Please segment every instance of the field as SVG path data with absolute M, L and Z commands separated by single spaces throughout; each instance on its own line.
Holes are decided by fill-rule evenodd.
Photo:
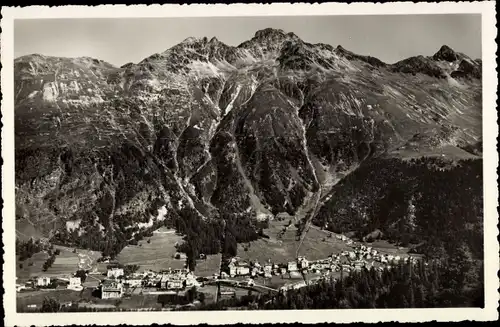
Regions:
M 149 295 L 145 294 L 143 295 L 133 295 L 130 297 L 121 299 L 119 307 L 126 309 L 147 308 L 161 308 L 161 304 L 158 301 L 158 295 Z
M 299 254 L 308 258 L 308 260 L 315 260 L 324 259 L 333 253 L 336 254 L 346 250 L 352 250 L 352 247 L 348 245 L 343 241 L 336 238 L 336 234 L 321 230 L 315 226 L 311 226 L 307 232 L 303 242 L 300 248 Z
M 121 251 L 117 258 L 118 262 L 125 265 L 130 264 L 140 265 L 139 271 L 150 270 L 156 271 L 165 270 L 169 268 L 176 269 L 181 269 L 185 267 L 186 259 L 175 259 L 174 256 L 177 251 L 175 247 L 177 243 L 182 243 L 182 236 L 176 234 L 174 230 L 168 229 L 163 227 L 155 231 L 151 238 L 147 239 L 141 240 L 137 246 L 129 245 Z M 196 275 L 201 276 L 209 276 L 219 272 L 220 267 L 221 255 L 207 256 L 207 260 L 198 260 L 196 267 Z
M 80 305 L 90 307 L 100 308 L 111 307 L 115 307 L 117 302 L 115 299 L 105 300 L 95 297 L 92 293 L 93 289 L 85 289 L 82 291 L 61 290 L 39 291 L 17 293 L 16 305 L 18 309 L 26 309 L 27 305 L 36 304 L 38 308 L 42 305 L 43 301 L 46 297 L 57 299 L 60 303 L 71 302 L 81 302 Z M 119 299 L 120 307 L 128 309 L 147 307 L 161 307 L 161 305 L 157 303 L 157 295 L 132 295 L 131 297 Z
M 129 245 L 122 250 L 117 257 L 118 262 L 125 265 L 139 265 L 140 267 L 139 271 L 150 270 L 158 271 L 170 268 L 175 269 L 179 269 L 183 268 L 185 264 L 185 260 L 178 260 L 174 258 L 176 251 L 175 245 L 182 242 L 182 236 L 177 235 L 174 230 L 170 230 L 163 227 L 154 232 L 153 236 L 149 238 L 149 244 L 148 242 L 148 238 L 141 240 L 137 246 Z
M 55 261 L 52 265 L 47 271 L 42 274 L 45 276 L 65 276 L 67 277 L 72 274 L 76 272 L 79 268 L 78 264 L 79 262 L 79 258 L 77 253 L 73 253 L 71 249 L 62 247 L 56 247 L 60 250 L 60 254 L 55 257 Z
M 324 250 L 331 248 L 335 254 L 345 250 L 350 250 L 354 246 L 364 245 L 376 249 L 379 253 L 397 255 L 404 257 L 408 256 L 409 247 L 401 247 L 384 240 L 378 240 L 370 243 L 366 242 L 354 242 L 353 245 L 348 245 L 344 242 L 335 238 L 336 233 L 332 233 L 332 238 L 326 238 L 326 242 L 321 241 L 318 245 L 320 239 L 322 240 L 330 233 L 327 231 L 322 231 L 316 226 L 311 226 L 310 230 L 309 230 L 300 250 L 301 255 L 307 255 L 307 258 L 311 260 L 316 260 L 315 253 L 320 253 Z M 415 254 L 412 254 L 412 256 L 419 256 Z
M 31 238 L 39 239 L 37 238 L 44 238 L 48 236 L 49 235 L 44 234 L 40 228 L 36 228 L 38 222 L 36 223 L 30 221 L 26 219 L 16 219 L 16 223 L 15 221 L 16 227 L 16 238 L 23 241 L 27 241 Z
M 61 303 L 73 301 L 77 301 L 82 299 L 82 292 L 67 290 L 53 290 L 49 291 L 42 291 L 26 292 L 16 293 L 16 304 L 18 308 L 24 308 L 28 305 L 35 304 L 39 307 L 42 305 L 43 301 L 46 297 L 58 299 L 57 300 Z
M 302 277 L 298 278 L 289 278 L 288 275 L 283 276 L 283 278 L 280 276 L 276 276 L 274 275 L 270 278 L 266 278 L 260 277 L 255 279 L 256 284 L 263 285 L 271 288 L 278 289 L 283 286 L 287 284 L 291 284 L 299 282 L 303 280 L 303 278 Z
M 219 274 L 220 268 L 221 258 L 221 254 L 216 254 L 218 255 L 213 255 L 207 256 L 206 260 L 198 260 L 197 263 L 195 270 L 195 275 L 205 277 L 213 275 L 215 273 Z
M 269 228 L 264 230 L 264 233 L 270 237 L 270 239 L 262 238 L 248 244 L 238 244 L 238 255 L 241 259 L 251 261 L 257 260 L 262 263 L 268 260 L 278 263 L 285 263 L 295 259 L 298 242 L 296 240 L 296 229 L 294 225 L 289 226 L 285 233 L 279 239 L 278 235 L 288 223 L 288 220 L 282 221 L 272 220 L 269 224 Z
M 286 232 L 278 239 L 279 232 L 288 224 L 288 220 L 282 221 L 275 220 L 270 222 L 270 227 L 263 232 L 271 238 L 268 239 L 262 238 L 249 244 L 240 244 L 238 247 L 238 256 L 245 260 L 257 260 L 261 262 L 269 260 L 275 263 L 285 263 L 296 259 L 299 242 L 296 239 L 296 228 L 293 224 L 287 228 Z M 306 256 L 310 260 L 314 260 L 327 258 L 330 254 L 352 249 L 346 243 L 335 238 L 335 234 L 328 238 L 328 233 L 311 226 L 299 250 L 298 255 Z
M 43 273 L 42 268 L 44 263 L 49 257 L 46 252 L 40 252 L 35 254 L 30 258 L 22 262 L 16 260 L 16 275 L 18 279 L 18 282 L 24 282 L 34 277 L 39 276 Z M 22 269 L 21 267 L 22 264 Z
M 28 279 L 40 276 L 57 277 L 62 277 L 67 278 L 79 269 L 90 270 L 96 266 L 96 260 L 101 256 L 98 252 L 80 249 L 76 249 L 76 254 L 74 248 L 55 245 L 54 249 L 60 250 L 60 254 L 55 256 L 55 261 L 49 269 L 46 272 L 42 271 L 44 262 L 49 258 L 48 253 L 42 252 L 34 254 L 32 258 L 28 259 L 23 262 L 17 262 L 16 274 L 19 282 L 27 281 Z M 106 268 L 101 264 L 99 264 L 100 271 L 104 272 Z M 22 264 L 22 268 L 20 268 L 20 264 Z

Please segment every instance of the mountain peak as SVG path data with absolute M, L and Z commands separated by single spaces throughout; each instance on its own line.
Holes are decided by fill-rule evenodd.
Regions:
M 440 51 L 436 52 L 433 56 L 433 59 L 438 60 L 442 60 L 450 62 L 453 62 L 460 58 L 459 57 L 457 53 L 447 45 L 443 45 L 439 50 Z
M 340 52 L 344 52 L 347 51 L 345 48 L 340 45 L 339 44 L 336 48 L 336 50 Z
M 185 44 L 200 42 L 203 39 L 201 38 L 193 37 L 189 37 L 185 39 L 180 43 Z
M 271 36 L 279 35 L 280 36 L 285 36 L 285 32 L 282 29 L 266 28 L 256 32 L 254 37 L 257 38 L 265 38 Z

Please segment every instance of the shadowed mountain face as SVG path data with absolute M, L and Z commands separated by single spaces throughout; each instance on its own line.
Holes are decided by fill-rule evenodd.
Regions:
M 302 217 L 325 204 L 317 199 L 328 194 L 339 180 L 370 160 L 389 158 L 399 160 L 421 156 L 445 156 L 450 160 L 481 157 L 481 63 L 444 46 L 432 57 L 416 56 L 391 65 L 372 57 L 355 54 L 341 47 L 306 43 L 293 34 L 267 28 L 256 33 L 254 38 L 236 47 L 227 46 L 215 38 L 187 39 L 162 53 L 153 55 L 136 64 L 128 64 L 119 68 L 92 58 L 59 58 L 36 55 L 25 56 L 15 60 L 16 216 L 19 233 L 52 237 L 58 231 L 75 233 L 81 237 L 97 233 L 111 242 L 126 242 L 145 229 L 151 228 L 187 209 L 203 220 L 218 219 L 223 211 L 235 215 L 249 213 L 260 219 L 285 211 Z

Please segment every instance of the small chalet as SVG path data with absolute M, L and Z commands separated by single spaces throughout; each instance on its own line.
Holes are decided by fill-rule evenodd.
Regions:
M 300 267 L 303 269 L 308 267 L 309 263 L 307 259 L 303 257 L 299 257 L 298 260 Z
M 228 266 L 229 270 L 229 275 L 232 277 L 236 276 L 236 265 L 234 263 L 230 263 Z
M 172 279 L 168 281 L 167 285 L 167 289 L 182 289 L 183 287 L 183 281 L 180 279 Z
M 246 275 L 250 274 L 250 269 L 248 265 L 241 264 L 243 265 L 238 265 L 236 268 L 236 275 Z
M 37 286 L 42 287 L 49 286 L 51 281 L 50 277 L 39 277 L 37 280 Z
M 264 275 L 266 278 L 270 278 L 271 277 L 272 269 L 272 265 L 270 264 L 266 264 L 264 267 Z
M 67 287 L 68 289 L 76 291 L 81 291 L 83 288 L 81 284 L 81 278 L 79 277 L 70 277 L 69 279 L 69 283 Z

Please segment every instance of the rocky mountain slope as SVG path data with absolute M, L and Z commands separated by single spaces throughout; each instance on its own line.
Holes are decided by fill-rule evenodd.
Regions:
M 375 58 L 355 54 L 341 47 L 303 42 L 295 34 L 272 29 L 257 31 L 253 38 L 236 47 L 226 45 L 214 38 L 189 38 L 162 53 L 119 67 L 91 58 L 58 58 L 39 55 L 26 56 L 15 59 L 16 217 L 19 234 L 52 237 L 58 233 L 69 233 L 75 238 L 98 238 L 110 243 L 125 243 L 142 231 L 154 228 L 187 210 L 203 221 L 218 220 L 223 213 L 254 216 L 258 221 L 284 211 L 309 221 L 321 209 L 337 181 L 374 158 L 395 158 L 399 160 L 421 156 L 444 156 L 451 160 L 481 157 L 481 62 L 444 46 L 432 57 L 416 56 L 390 65 Z

